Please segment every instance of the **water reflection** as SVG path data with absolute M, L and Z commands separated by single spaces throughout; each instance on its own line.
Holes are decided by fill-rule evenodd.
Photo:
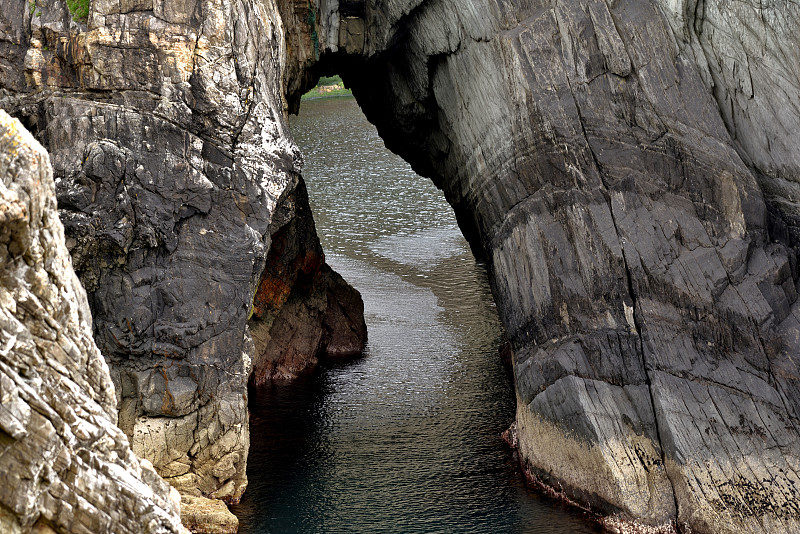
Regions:
M 526 490 L 511 454 L 498 436 L 513 420 L 515 399 L 497 353 L 501 332 L 483 269 L 474 260 L 440 192 L 385 148 L 352 99 L 308 101 L 291 127 L 306 158 L 305 174 L 317 225 L 329 263 L 363 294 L 369 336 L 366 354 L 356 362 L 328 369 L 305 381 L 264 389 L 251 399 L 251 450 L 248 467 L 250 486 L 235 512 L 241 519 L 241 532 L 476 532 L 574 533 L 594 531 L 581 515 Z

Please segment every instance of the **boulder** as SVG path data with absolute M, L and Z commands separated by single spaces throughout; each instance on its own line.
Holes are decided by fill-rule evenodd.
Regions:
M 222 501 L 187 495 L 183 495 L 181 501 L 181 519 L 184 526 L 194 534 L 237 534 L 239 525 L 238 520 L 228 509 Z

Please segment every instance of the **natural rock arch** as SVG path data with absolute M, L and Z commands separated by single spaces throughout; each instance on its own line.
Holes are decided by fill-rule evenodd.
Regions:
M 98 344 L 113 368 L 122 428 L 171 483 L 184 490 L 235 500 L 242 493 L 248 441 L 245 390 L 254 348 L 246 326 L 274 233 L 298 216 L 291 196 L 300 182 L 300 157 L 286 126 L 285 113 L 321 72 L 338 69 L 387 143 L 444 190 L 472 247 L 488 260 L 495 298 L 514 349 L 520 450 L 529 472 L 600 512 L 652 525 L 673 524 L 700 532 L 798 530 L 798 387 L 797 216 L 798 150 L 784 139 L 800 125 L 797 43 L 792 27 L 799 10 L 791 1 L 729 11 L 699 3 L 638 0 L 532 1 L 468 0 L 455 5 L 442 0 L 346 1 L 195 0 L 179 4 L 157 0 L 125 4 L 95 1 L 86 21 L 74 21 L 63 0 L 6 1 L 0 23 L 0 104 L 31 126 L 52 156 L 61 212 L 76 268 L 89 293 Z M 774 84 L 752 75 L 760 71 L 773 73 Z
M 786 3 L 755 13 L 643 2 L 471 2 L 454 11 L 445 1 L 369 3 L 340 27 L 338 49 L 322 53 L 319 67 L 338 70 L 387 144 L 442 188 L 473 248 L 488 260 L 493 291 L 513 347 L 518 406 L 517 429 L 523 461 L 534 476 L 605 515 L 698 532 L 797 530 L 798 402 L 797 206 L 791 199 L 798 186 L 800 151 L 784 142 L 800 125 L 800 83 L 786 66 L 797 59 L 796 40 L 785 29 L 799 11 Z M 751 68 L 778 70 L 774 85 L 758 77 L 748 83 L 721 51 L 727 50 L 743 65 L 759 49 L 768 63 Z M 752 28 L 737 38 L 713 28 Z M 768 102 L 774 98 L 786 103 L 780 110 Z M 354 40 L 352 28 L 364 29 Z

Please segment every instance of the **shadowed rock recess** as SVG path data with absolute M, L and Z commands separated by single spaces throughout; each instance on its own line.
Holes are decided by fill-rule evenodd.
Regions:
M 256 360 L 255 381 L 297 373 L 327 345 L 352 347 L 360 327 L 357 307 L 335 310 L 356 297 L 336 294 L 342 282 L 325 270 L 300 180 L 301 158 L 286 126 L 286 110 L 297 110 L 300 94 L 321 75 L 339 71 L 388 145 L 442 188 L 475 252 L 487 260 L 493 290 L 513 351 L 518 404 L 516 429 L 521 458 L 530 475 L 607 518 L 607 524 L 698 532 L 800 532 L 800 306 L 797 295 L 800 220 L 800 44 L 797 37 L 800 6 L 794 1 L 588 0 L 282 0 L 94 1 L 86 21 L 76 22 L 60 0 L 2 0 L 0 15 L 0 104 L 32 129 L 51 154 L 63 220 L 76 269 L 90 296 L 97 340 L 117 385 L 120 426 L 163 476 L 183 491 L 237 500 L 243 490 L 247 448 L 246 383 Z

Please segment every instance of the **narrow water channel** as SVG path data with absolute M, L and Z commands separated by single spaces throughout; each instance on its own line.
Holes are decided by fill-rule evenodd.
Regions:
M 474 259 L 441 192 L 388 151 L 351 97 L 305 101 L 291 129 L 306 158 L 305 175 L 318 232 L 329 264 L 362 293 L 369 335 L 367 351 L 359 361 L 322 370 L 318 375 L 296 383 L 269 387 L 251 398 L 251 447 L 248 466 L 249 488 L 234 511 L 240 519 L 242 533 L 339 533 L 362 532 L 423 533 L 500 533 L 504 532 L 569 534 L 597 532 L 582 514 L 526 489 L 512 454 L 498 436 L 514 419 L 513 390 L 497 353 L 502 333 L 483 268 Z

